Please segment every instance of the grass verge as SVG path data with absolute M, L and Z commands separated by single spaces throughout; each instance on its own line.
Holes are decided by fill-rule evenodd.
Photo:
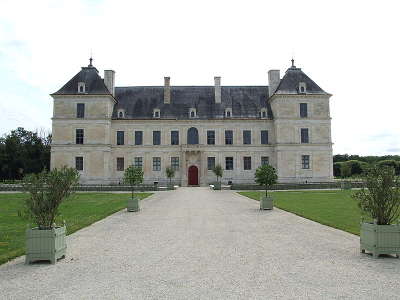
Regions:
M 62 220 L 65 220 L 67 225 L 67 234 L 70 234 L 110 215 L 125 208 L 130 194 L 94 193 L 76 193 L 60 205 L 60 215 L 58 218 L 58 223 L 62 224 Z M 0 194 L 0 264 L 4 263 L 25 253 L 25 231 L 27 226 L 34 227 L 27 221 L 18 216 L 18 211 L 23 210 L 23 203 L 28 195 L 21 193 L 16 194 Z M 138 193 L 137 196 L 143 199 L 151 195 L 151 193 Z

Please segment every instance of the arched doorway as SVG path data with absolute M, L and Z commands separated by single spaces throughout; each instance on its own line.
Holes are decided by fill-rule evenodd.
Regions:
M 190 166 L 188 170 L 188 185 L 198 185 L 198 168 L 195 166 Z
M 188 129 L 187 136 L 187 144 L 192 144 L 190 145 L 199 144 L 198 130 L 196 128 L 192 127 Z

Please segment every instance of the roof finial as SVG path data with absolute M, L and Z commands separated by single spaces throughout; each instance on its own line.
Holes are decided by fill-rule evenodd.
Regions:
M 92 62 L 93 58 L 92 57 L 92 55 L 89 60 L 90 63 L 89 63 L 88 67 L 93 67 Z
M 295 68 L 294 62 L 294 58 L 292 56 L 291 63 L 292 61 L 292 66 L 290 67 Z

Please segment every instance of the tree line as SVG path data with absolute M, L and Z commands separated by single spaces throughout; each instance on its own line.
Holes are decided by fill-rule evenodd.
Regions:
M 369 168 L 376 165 L 379 166 L 389 166 L 395 169 L 395 175 L 400 175 L 400 155 L 371 156 L 364 156 L 343 154 L 333 155 L 333 172 L 335 177 L 346 177 L 357 176 L 361 175 Z
M 0 181 L 15 180 L 21 180 L 26 174 L 39 173 L 45 169 L 49 170 L 50 166 L 50 154 L 51 134 L 40 131 L 31 132 L 20 127 L 0 138 Z

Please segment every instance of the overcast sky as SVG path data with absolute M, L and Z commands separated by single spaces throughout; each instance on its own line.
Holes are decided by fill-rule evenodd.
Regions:
M 39 128 L 51 130 L 52 100 L 49 94 L 56 91 L 85 66 L 92 50 L 95 65 L 103 76 L 103 69 L 115 69 L 117 86 L 140 85 L 163 85 L 163 76 L 171 76 L 171 85 L 213 85 L 213 76 L 222 76 L 222 85 L 268 85 L 268 69 L 280 69 L 282 75 L 290 65 L 290 59 L 294 56 L 296 65 L 326 91 L 331 93 L 332 138 L 334 143 L 334 153 L 346 153 L 366 155 L 400 154 L 400 97 L 397 90 L 400 86 L 400 1 L 236 1 L 230 0 L 170 1 L 74 1 L 33 1 L 1 0 L 0 9 L 0 135 L 21 126 L 31 130 Z

